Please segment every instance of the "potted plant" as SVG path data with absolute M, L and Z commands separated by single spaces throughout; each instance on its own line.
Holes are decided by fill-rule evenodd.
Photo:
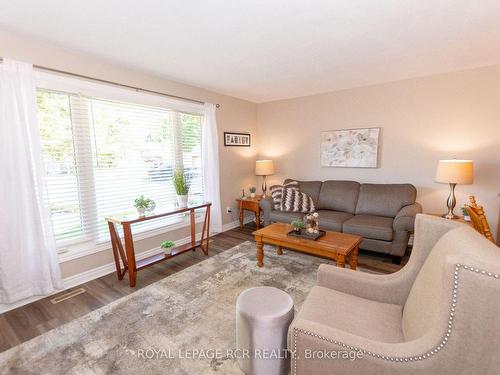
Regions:
M 185 172 L 183 168 L 177 168 L 173 175 L 173 181 L 174 187 L 176 191 L 178 203 L 179 207 L 186 207 L 188 202 L 188 195 L 190 187 L 190 181 L 186 178 Z
M 153 211 L 156 206 L 154 201 L 141 195 L 140 197 L 135 199 L 134 204 L 134 206 L 137 210 L 140 216 L 144 216 L 146 211 Z
M 301 231 L 305 226 L 303 222 L 304 221 L 298 220 L 293 220 L 291 223 L 292 226 L 295 233 L 300 234 Z
M 175 245 L 176 244 L 172 241 L 168 240 L 163 242 L 162 242 L 160 246 L 164 249 L 164 253 L 166 254 L 170 254 L 172 249 Z
M 256 187 L 253 187 L 253 186 L 249 188 L 250 193 L 250 197 L 253 198 L 255 198 L 256 194 L 255 195 L 256 191 Z

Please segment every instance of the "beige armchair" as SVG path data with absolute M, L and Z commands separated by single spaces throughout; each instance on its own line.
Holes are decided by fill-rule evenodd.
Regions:
M 292 354 L 292 375 L 314 374 L 496 374 L 500 372 L 500 249 L 471 228 L 459 223 L 427 215 L 417 215 L 414 246 L 408 264 L 399 271 L 388 275 L 376 275 L 324 265 L 319 268 L 316 286 L 311 291 L 289 330 L 288 344 Z

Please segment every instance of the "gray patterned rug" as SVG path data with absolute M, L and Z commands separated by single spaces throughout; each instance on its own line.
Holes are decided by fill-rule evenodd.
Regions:
M 240 245 L 190 267 L 71 322 L 0 354 L 0 374 L 111 374 L 242 374 L 231 351 L 235 346 L 235 302 L 240 292 L 250 287 L 267 285 L 276 287 L 286 291 L 293 297 L 296 309 L 300 307 L 310 288 L 314 285 L 318 266 L 328 260 L 289 251 L 282 256 L 275 255 L 274 249 L 266 247 L 265 267 L 259 269 L 256 265 L 255 243 L 246 242 Z

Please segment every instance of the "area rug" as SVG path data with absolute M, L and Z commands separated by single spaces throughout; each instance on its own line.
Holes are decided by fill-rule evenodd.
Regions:
M 290 293 L 298 310 L 315 281 L 317 269 L 321 263 L 328 263 L 327 260 L 287 250 L 283 256 L 276 255 L 274 248 L 266 247 L 264 268 L 256 267 L 255 243 L 246 242 L 240 245 L 190 267 L 71 322 L 0 354 L 0 374 L 166 374 L 242 374 L 237 365 L 236 355 L 231 354 L 235 347 L 235 302 L 241 291 L 254 286 L 273 286 Z

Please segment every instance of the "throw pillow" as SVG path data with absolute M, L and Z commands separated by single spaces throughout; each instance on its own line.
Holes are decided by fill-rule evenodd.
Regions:
M 315 208 L 314 203 L 311 197 L 305 193 L 293 188 L 283 188 L 282 192 L 281 205 L 281 210 L 286 211 L 306 213 L 314 212 Z
M 271 196 L 273 201 L 274 210 L 281 210 L 282 194 L 283 188 L 291 188 L 299 190 L 298 189 L 298 182 L 296 181 L 292 181 L 288 183 L 283 185 L 274 185 L 270 187 Z

